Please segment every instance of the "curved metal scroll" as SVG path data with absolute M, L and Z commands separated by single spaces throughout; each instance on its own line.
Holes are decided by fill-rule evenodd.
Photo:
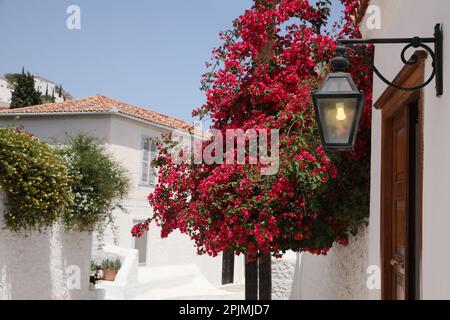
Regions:
M 434 79 L 436 75 L 436 71 L 435 54 L 431 48 L 427 45 L 419 41 L 415 41 L 414 40 L 409 44 L 404 47 L 401 53 L 401 58 L 402 62 L 406 65 L 415 65 L 418 61 L 418 57 L 414 54 L 411 59 L 407 60 L 405 57 L 407 50 L 411 48 L 422 48 L 426 50 L 430 55 L 432 59 L 433 72 L 428 79 L 424 83 L 414 87 L 403 87 L 396 84 L 390 81 L 385 77 L 381 73 L 368 56 L 365 50 L 359 46 L 353 45 L 347 45 L 346 47 L 355 51 L 363 55 L 366 64 L 370 65 L 376 75 L 386 84 L 400 90 L 407 91 L 415 91 L 425 87 Z

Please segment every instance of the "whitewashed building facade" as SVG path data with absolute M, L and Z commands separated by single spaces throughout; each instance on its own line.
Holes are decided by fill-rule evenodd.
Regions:
M 364 39 L 385 38 L 433 38 L 436 24 L 440 24 L 443 34 L 443 95 L 437 95 L 435 79 L 422 89 L 413 91 L 398 90 L 374 76 L 373 95 L 370 208 L 370 216 L 367 230 L 362 230 L 359 236 L 352 240 L 348 248 L 335 246 L 327 257 L 320 257 L 304 254 L 296 267 L 292 298 L 328 299 L 450 299 L 450 252 L 447 248 L 450 238 L 448 227 L 450 223 L 450 184 L 450 150 L 448 146 L 450 111 L 450 42 L 448 38 L 450 17 L 450 0 L 424 0 L 360 0 L 355 17 Z M 395 81 L 397 85 L 408 88 L 422 85 L 433 73 L 433 56 L 423 48 L 410 47 L 406 52 L 405 59 L 416 56 L 417 63 L 405 65 L 400 58 L 402 50 L 407 44 L 375 44 L 374 64 L 387 79 Z M 432 52 L 436 53 L 436 46 L 432 43 L 427 43 Z
M 54 95 L 56 104 L 65 100 L 63 91 L 60 95 L 58 85 L 52 81 L 44 78 L 38 75 L 34 75 L 35 89 L 43 95 L 48 94 L 50 97 Z M 13 88 L 12 86 L 5 77 L 0 76 L 0 108 L 8 108 L 11 102 Z
M 64 100 L 63 94 L 59 94 L 59 86 L 53 82 L 38 75 L 34 75 L 35 89 L 39 92 L 44 95 L 47 94 L 50 96 L 54 96 L 55 97 L 55 101 L 56 103 L 63 102 Z
M 152 210 L 147 200 L 148 195 L 152 192 L 155 180 L 151 173 L 149 164 L 155 153 L 155 148 L 148 138 L 159 138 L 161 134 L 174 130 L 185 130 L 191 126 L 184 122 L 152 111 L 148 109 L 141 108 L 102 96 L 95 96 L 78 100 L 68 100 L 62 103 L 57 103 L 18 109 L 0 110 L 0 126 L 22 126 L 26 130 L 44 141 L 55 142 L 63 142 L 67 137 L 82 133 L 88 134 L 96 138 L 103 143 L 106 147 L 128 172 L 130 180 L 130 191 L 123 205 L 127 212 L 117 211 L 115 215 L 119 231 L 117 235 L 117 245 L 123 248 L 139 250 L 139 263 L 144 266 L 155 267 L 171 265 L 195 265 L 201 272 L 214 286 L 221 284 L 222 268 L 222 257 L 213 258 L 206 256 L 198 256 L 192 242 L 187 236 L 175 233 L 166 239 L 161 239 L 159 229 L 153 224 L 149 232 L 139 239 L 132 238 L 130 231 L 133 225 L 151 217 Z M 113 244 L 114 240 L 113 233 L 109 229 L 105 236 L 105 242 Z
M 7 108 L 11 102 L 12 91 L 6 78 L 0 76 L 0 108 Z

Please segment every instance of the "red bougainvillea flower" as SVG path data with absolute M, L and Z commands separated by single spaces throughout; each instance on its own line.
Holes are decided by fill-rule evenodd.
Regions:
M 317 254 L 325 254 L 335 242 L 347 244 L 349 232 L 355 231 L 364 222 L 368 209 L 368 169 L 370 144 L 371 74 L 360 62 L 362 57 L 350 57 L 352 68 L 351 72 L 358 87 L 366 92 L 366 104 L 355 152 L 340 154 L 327 154 L 320 145 L 310 96 L 327 72 L 327 62 L 333 57 L 337 37 L 360 37 L 359 32 L 351 18 L 356 1 L 343 1 L 346 8 L 339 34 L 321 32 L 329 15 L 330 6 L 323 1 L 313 6 L 306 0 L 257 0 L 254 5 L 235 21 L 233 30 L 221 33 L 223 45 L 213 51 L 212 63 L 207 64 L 213 70 L 203 75 L 202 86 L 206 94 L 206 103 L 192 113 L 197 116 L 210 115 L 213 128 L 225 134 L 227 129 L 279 130 L 279 168 L 276 175 L 261 176 L 261 164 L 212 164 L 176 163 L 170 149 L 176 145 L 170 136 L 164 136 L 158 148 L 159 154 L 152 164 L 158 171 L 158 183 L 148 199 L 153 211 L 150 220 L 133 227 L 132 234 L 139 237 L 147 230 L 152 222 L 161 228 L 161 237 L 167 237 L 174 229 L 188 234 L 195 243 L 199 254 L 215 256 L 226 249 L 245 254 L 251 259 L 268 251 L 278 258 L 287 250 L 308 251 Z M 204 141 L 202 145 L 203 151 L 212 141 Z

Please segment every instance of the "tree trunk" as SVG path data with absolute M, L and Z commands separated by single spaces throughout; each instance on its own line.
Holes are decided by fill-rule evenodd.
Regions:
M 222 285 L 224 285 L 229 284 L 234 282 L 234 251 L 230 250 L 228 250 L 223 252 L 222 273 Z
M 271 254 L 267 253 L 259 258 L 259 300 L 272 300 L 272 284 L 271 261 Z
M 246 256 L 245 261 L 245 299 L 248 300 L 258 300 L 258 270 L 257 261 L 255 261 L 249 262 L 248 258 Z
M 246 256 L 245 275 L 245 300 L 272 300 L 272 285 L 271 262 L 271 253 L 266 253 L 255 261 L 249 262 Z
M 271 300 L 272 285 L 271 262 L 271 253 L 266 253 L 257 259 L 257 261 L 249 263 L 246 257 L 245 280 L 245 284 L 246 300 L 258 300 L 258 291 L 259 293 L 259 300 Z M 275 37 L 272 33 L 269 37 L 265 45 L 258 53 L 255 60 L 255 64 L 268 63 L 274 58 L 275 53 L 274 51 Z M 275 2 L 269 6 L 269 9 L 274 9 L 276 5 Z M 276 30 L 276 22 L 274 18 L 273 23 L 273 30 Z

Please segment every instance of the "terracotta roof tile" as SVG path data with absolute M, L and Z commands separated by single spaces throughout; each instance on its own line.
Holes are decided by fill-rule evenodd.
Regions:
M 134 118 L 151 122 L 171 128 L 176 129 L 189 129 L 193 126 L 184 121 L 167 116 L 148 109 L 142 108 L 103 96 L 99 95 L 81 99 L 68 100 L 60 103 L 53 103 L 45 104 L 22 108 L 14 109 L 0 110 L 0 116 L 4 115 L 13 114 L 15 115 L 26 114 L 77 113 L 104 113 L 114 112 Z

